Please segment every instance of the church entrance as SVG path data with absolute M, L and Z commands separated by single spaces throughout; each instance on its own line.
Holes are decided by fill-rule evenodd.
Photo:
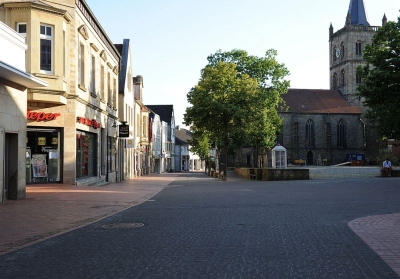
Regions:
M 314 161 L 313 157 L 313 153 L 312 151 L 308 151 L 307 154 L 307 165 L 311 165 L 315 164 L 312 162 Z

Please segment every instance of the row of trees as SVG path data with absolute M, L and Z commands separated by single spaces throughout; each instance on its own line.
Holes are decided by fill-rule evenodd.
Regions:
M 278 115 L 277 110 L 278 105 L 283 105 L 282 94 L 286 93 L 290 83 L 285 79 L 289 72 L 284 65 L 277 62 L 276 57 L 278 53 L 274 50 L 268 50 L 264 57 L 251 56 L 244 50 L 234 50 L 229 52 L 219 51 L 207 58 L 208 63 L 201 73 L 201 77 L 197 85 L 191 89 L 187 95 L 188 103 L 192 105 L 187 108 L 184 117 L 184 123 L 192 128 L 192 151 L 196 153 L 204 160 L 208 160 L 210 146 L 216 147 L 224 153 L 224 160 L 222 169 L 225 173 L 224 180 L 226 180 L 226 170 L 229 147 L 239 147 L 245 144 L 266 148 L 270 148 L 275 144 L 276 136 L 281 126 L 281 120 Z

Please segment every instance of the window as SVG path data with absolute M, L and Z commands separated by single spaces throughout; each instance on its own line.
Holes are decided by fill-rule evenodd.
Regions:
M 117 106 L 117 85 L 116 78 L 114 78 L 113 81 L 113 106 L 116 110 Z
M 78 74 L 79 86 L 80 84 L 83 88 L 85 84 L 85 64 L 84 45 L 80 43 L 79 45 L 78 56 Z
M 27 28 L 27 27 L 26 23 L 22 22 L 21 23 L 17 23 L 16 30 L 19 34 L 25 38 L 26 38 Z
M 96 153 L 97 147 L 97 138 L 96 134 L 89 133 L 81 131 L 77 131 L 76 140 L 76 172 L 77 170 L 76 176 L 77 178 L 89 176 L 95 176 L 97 173 L 97 157 Z
M 66 73 L 66 59 L 67 61 L 66 56 L 66 35 L 64 30 L 63 33 L 63 76 L 65 79 Z
M 358 74 L 356 74 L 356 84 L 361 84 L 361 76 Z
M 325 125 L 325 134 L 326 148 L 331 148 L 331 123 L 326 122 Z
M 356 55 L 362 55 L 362 47 L 361 42 L 356 42 Z
M 108 154 L 107 156 L 108 164 L 108 172 L 112 172 L 116 170 L 116 138 L 110 137 L 108 137 L 107 146 L 108 151 L 107 149 Z
M 147 127 L 146 123 L 147 121 L 146 116 L 143 116 L 142 119 L 143 123 L 142 121 L 142 135 L 143 137 L 147 137 Z
M 96 60 L 95 56 L 92 56 L 91 63 L 91 68 L 90 85 L 90 92 L 92 96 L 96 97 L 96 90 L 95 86 L 96 78 L 95 80 L 96 66 Z
M 315 139 L 314 124 L 312 120 L 310 119 L 309 119 L 306 124 L 306 141 L 307 147 L 314 147 L 315 145 Z
M 40 28 L 40 68 L 41 72 L 46 73 L 51 73 L 52 71 L 52 59 L 53 31 L 53 27 L 46 25 L 41 25 Z
M 101 65 L 101 78 L 100 76 L 101 82 L 101 100 L 105 101 L 105 74 L 104 65 Z
M 341 82 L 341 87 L 344 87 L 345 85 L 345 72 L 343 69 L 341 72 L 340 84 Z
M 107 94 L 108 94 L 107 97 L 107 105 L 110 106 L 111 106 L 111 99 L 112 101 L 111 97 L 112 93 L 111 89 L 110 74 L 108 71 L 107 76 L 107 87 L 108 85 L 107 89 L 108 87 Z
M 298 124 L 297 122 L 293 124 L 292 138 L 293 146 L 294 148 L 298 148 L 299 146 L 299 136 L 298 131 L 299 129 Z
M 345 124 L 343 120 L 341 120 L 338 122 L 337 129 L 337 146 L 341 148 L 345 148 L 346 146 L 346 133 Z

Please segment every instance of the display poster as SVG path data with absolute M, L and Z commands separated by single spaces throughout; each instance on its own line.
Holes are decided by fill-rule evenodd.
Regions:
M 32 155 L 31 164 L 32 162 L 33 176 L 34 178 L 43 177 L 47 177 L 47 169 L 46 158 L 46 154 L 34 154 Z
M 38 145 L 43 146 L 41 145 L 46 145 L 46 137 L 39 137 L 37 138 L 38 140 Z

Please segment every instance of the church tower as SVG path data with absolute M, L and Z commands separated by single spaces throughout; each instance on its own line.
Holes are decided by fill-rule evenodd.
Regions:
M 370 25 L 367 19 L 365 8 L 363 0 L 350 0 L 350 3 L 346 18 L 344 27 L 334 33 L 332 23 L 329 28 L 330 70 L 330 89 L 339 91 L 346 100 L 350 103 L 358 106 L 364 111 L 361 100 L 355 95 L 357 87 L 361 82 L 361 78 L 356 73 L 357 66 L 364 65 L 363 58 L 363 52 L 366 45 L 372 43 L 372 37 L 379 27 Z
M 365 65 L 363 58 L 364 49 L 366 45 L 372 43 L 373 36 L 380 26 L 371 26 L 368 21 L 363 0 L 350 0 L 349 8 L 347 13 L 344 27 L 335 32 L 331 23 L 329 31 L 330 77 L 330 89 L 339 91 L 344 98 L 349 103 L 357 106 L 361 109 L 363 113 L 360 120 L 364 126 L 364 147 L 367 158 L 372 161 L 376 159 L 381 147 L 381 141 L 376 128 L 373 123 L 364 118 L 364 114 L 366 110 L 362 103 L 362 99 L 356 95 L 358 86 L 362 81 L 360 76 L 356 73 L 357 67 Z M 385 14 L 382 20 L 382 25 L 387 22 Z

